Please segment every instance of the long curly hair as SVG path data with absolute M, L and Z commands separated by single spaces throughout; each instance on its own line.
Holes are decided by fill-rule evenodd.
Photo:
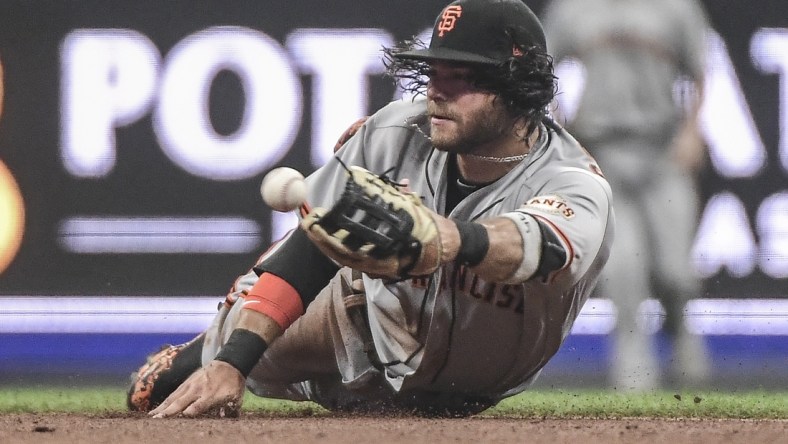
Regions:
M 525 138 L 529 137 L 548 113 L 548 109 L 556 93 L 556 78 L 553 72 L 553 58 L 537 45 L 527 48 L 522 48 L 523 56 L 510 58 L 496 65 L 478 64 L 467 63 L 474 68 L 473 82 L 476 87 L 494 94 L 498 100 L 502 100 L 506 108 L 512 116 L 525 118 L 527 124 Z M 405 41 L 396 46 L 383 48 L 383 59 L 387 74 L 407 93 L 414 95 L 425 95 L 431 69 L 428 61 L 396 57 L 403 52 L 426 47 L 425 43 L 417 39 Z

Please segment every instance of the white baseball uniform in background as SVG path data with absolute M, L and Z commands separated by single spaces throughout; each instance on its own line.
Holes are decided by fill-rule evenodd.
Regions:
M 618 313 L 611 364 L 611 384 L 620 390 L 650 390 L 659 387 L 661 372 L 655 343 L 638 321 L 640 304 L 651 297 L 662 301 L 667 314 L 665 330 L 673 343 L 672 376 L 684 382 L 702 383 L 709 370 L 702 339 L 689 333 L 684 324 L 682 312 L 689 299 L 701 297 L 701 280 L 690 263 L 690 251 L 697 225 L 700 202 L 693 176 L 676 162 L 676 147 L 703 149 L 699 146 L 674 145 L 685 124 L 694 120 L 677 102 L 674 88 L 679 78 L 702 83 L 705 64 L 705 39 L 709 25 L 701 4 L 695 0 L 553 0 L 547 7 L 543 21 L 549 52 L 557 62 L 573 59 L 581 63 L 585 74 L 577 109 L 567 127 L 599 162 L 612 187 L 618 223 L 616 242 L 600 286 L 600 297 L 608 297 L 615 303 Z

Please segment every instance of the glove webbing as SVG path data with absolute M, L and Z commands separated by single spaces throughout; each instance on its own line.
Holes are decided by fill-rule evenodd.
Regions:
M 413 228 L 414 222 L 410 214 L 402 209 L 396 209 L 379 196 L 370 197 L 365 195 L 361 186 L 353 181 L 348 181 L 345 191 L 339 201 L 322 219 L 320 223 L 327 232 L 333 233 L 343 228 L 350 233 L 342 242 L 349 249 L 355 251 L 365 245 L 370 244 L 374 246 L 369 253 L 370 257 L 378 259 L 385 258 L 395 254 L 412 256 L 414 260 L 420 255 L 421 246 L 419 242 L 410 238 L 410 234 Z

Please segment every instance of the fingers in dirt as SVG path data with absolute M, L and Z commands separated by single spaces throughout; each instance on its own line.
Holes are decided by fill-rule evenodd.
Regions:
M 164 418 L 182 413 L 182 412 L 199 399 L 196 397 L 187 392 L 181 393 L 181 390 L 176 390 L 158 407 L 148 414 L 154 418 Z

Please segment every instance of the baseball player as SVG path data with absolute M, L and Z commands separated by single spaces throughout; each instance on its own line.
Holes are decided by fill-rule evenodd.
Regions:
M 617 241 L 599 288 L 601 296 L 610 297 L 618 312 L 610 377 L 611 385 L 620 390 L 653 390 L 662 384 L 656 344 L 637 321 L 640 303 L 652 297 L 661 299 L 666 312 L 664 329 L 673 346 L 670 371 L 678 383 L 695 385 L 702 383 L 710 369 L 701 337 L 691 334 L 684 323 L 683 310 L 688 300 L 701 296 L 701 280 L 691 270 L 690 251 L 698 217 L 699 198 L 693 179 L 705 152 L 698 122 L 702 96 L 705 52 L 705 35 L 709 26 L 701 5 L 695 0 L 554 0 L 547 8 L 544 21 L 549 51 L 557 61 L 573 58 L 584 65 L 585 81 L 577 110 L 568 126 L 571 132 L 599 161 L 611 185 L 615 199 L 618 224 Z M 682 77 L 692 82 L 696 91 L 686 112 L 675 102 L 674 83 Z
M 369 117 L 337 152 L 336 157 L 307 178 L 309 208 L 302 208 L 300 226 L 266 252 L 252 270 L 238 279 L 209 329 L 187 344 L 166 348 L 156 354 L 135 374 L 128 398 L 129 407 L 159 417 L 215 412 L 237 414 L 245 387 L 258 396 L 313 401 L 331 410 L 462 416 L 475 414 L 527 388 L 564 341 L 607 259 L 614 227 L 610 189 L 593 160 L 569 134 L 546 118 L 546 108 L 553 98 L 555 81 L 540 22 L 522 0 L 457 0 L 445 7 L 437 17 L 430 46 L 405 45 L 384 50 L 388 70 L 424 96 L 391 103 Z

